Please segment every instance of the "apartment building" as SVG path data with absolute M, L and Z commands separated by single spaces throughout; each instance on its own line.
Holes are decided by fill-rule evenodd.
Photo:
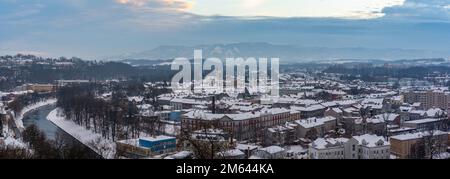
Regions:
M 351 138 L 358 141 L 358 159 L 389 159 L 390 157 L 390 143 L 383 138 L 385 137 L 374 135 L 365 134 L 365 135 L 358 136 L 354 136 Z
M 276 126 L 285 124 L 300 119 L 300 114 L 298 111 L 294 111 L 282 108 L 267 108 L 259 111 L 233 114 L 213 114 L 205 111 L 197 110 L 189 112 L 183 115 L 181 125 L 181 130 L 196 130 L 204 128 L 206 126 L 214 126 L 217 128 L 223 129 L 231 133 L 235 139 L 240 140 L 258 139 L 264 135 L 264 130 Z
M 430 90 L 426 91 L 411 91 L 403 93 L 405 103 L 411 103 L 409 104 L 416 103 L 421 103 L 422 107 L 425 109 L 427 109 L 435 107 L 439 108 L 446 109 L 449 107 L 450 97 L 450 92 L 441 90 Z
M 319 138 L 314 141 L 310 144 L 309 151 L 308 151 L 310 160 L 311 159 L 345 159 L 346 153 L 344 145 L 348 142 L 349 142 L 349 139 L 343 138 L 331 138 L 327 139 L 323 138 Z M 353 144 L 356 145 L 356 143 Z

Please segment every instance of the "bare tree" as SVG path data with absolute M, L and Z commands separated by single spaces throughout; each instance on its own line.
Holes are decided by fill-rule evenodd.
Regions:
M 93 140 L 87 143 L 89 144 L 86 144 L 98 154 L 103 157 L 106 158 L 113 156 L 115 156 L 114 150 L 113 152 L 111 149 L 110 144 L 103 141 L 101 137 L 98 137 Z
M 33 157 L 33 153 L 29 150 L 20 147 L 14 146 L 0 146 L 0 159 L 32 159 Z
M 389 119 L 391 114 L 386 112 L 385 111 L 382 115 L 383 120 L 385 127 L 385 131 L 383 133 L 387 141 L 389 140 L 388 124 Z
M 188 129 L 184 129 L 178 137 L 182 143 L 188 143 L 189 147 L 193 152 L 195 157 L 199 159 L 216 159 L 217 155 L 229 148 L 231 141 L 230 143 L 227 139 L 233 140 L 228 135 L 225 130 L 219 128 L 215 128 L 208 125 L 202 125 L 201 129 L 194 131 Z M 223 133 L 219 134 L 213 131 L 223 131 Z M 219 155 L 223 157 L 225 155 Z
M 440 131 L 431 128 L 424 132 L 423 140 L 423 144 L 425 148 L 426 153 L 428 154 L 430 158 L 428 159 L 432 159 L 437 156 L 442 152 L 445 150 L 445 146 L 447 145 L 443 144 L 446 142 L 444 136 L 439 133 Z

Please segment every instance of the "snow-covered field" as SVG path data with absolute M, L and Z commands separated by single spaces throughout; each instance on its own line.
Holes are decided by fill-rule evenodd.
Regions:
M 76 124 L 75 122 L 68 120 L 67 121 L 58 108 L 50 112 L 47 119 L 60 128 L 96 152 L 105 158 L 110 159 L 114 158 L 116 149 L 116 144 L 112 140 L 104 139 L 101 135 L 94 132 Z
M 24 128 L 23 121 L 22 121 L 25 114 L 39 108 L 44 106 L 53 104 L 57 102 L 57 99 L 46 99 L 48 100 L 41 101 L 37 103 L 24 107 L 20 113 L 15 117 L 15 122 L 17 126 L 20 130 L 23 130 Z

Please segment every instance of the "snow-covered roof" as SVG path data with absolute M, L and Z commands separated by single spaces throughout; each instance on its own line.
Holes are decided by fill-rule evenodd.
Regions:
M 296 100 L 294 103 L 299 105 L 308 106 L 319 104 L 320 102 L 315 100 L 305 99 L 299 99 L 301 100 Z
M 200 105 L 205 105 L 209 104 L 205 101 L 202 101 L 193 99 L 181 98 L 175 98 L 173 99 L 169 102 L 180 103 L 185 104 Z
M 284 125 L 279 125 L 272 127 L 268 128 L 269 132 L 275 133 L 276 132 L 285 133 L 283 132 L 288 131 L 294 129 L 294 128 L 288 125 L 282 126 Z
M 131 101 L 140 102 L 145 98 L 142 96 L 131 96 L 133 97 L 128 97 L 128 101 Z
M 291 106 L 290 108 L 293 110 L 304 112 L 309 112 L 319 110 L 325 109 L 325 107 L 321 105 L 317 104 L 316 105 L 312 105 L 307 107 Z
M 423 119 L 408 121 L 407 121 L 403 124 L 417 124 L 428 123 L 435 122 L 443 120 L 444 119 L 436 118 L 425 118 L 427 119 Z
M 333 101 L 331 101 L 322 103 L 320 104 L 326 107 L 333 107 L 339 105 L 337 103 Z
M 394 136 L 391 137 L 391 139 L 404 140 L 408 140 L 417 139 L 421 138 L 425 136 L 430 136 L 430 132 L 426 131 L 427 132 L 420 132 L 405 134 Z M 448 133 L 437 130 L 432 132 L 432 135 L 448 135 L 446 134 Z
M 199 110 L 193 110 L 195 111 L 191 111 L 183 115 L 184 117 L 192 119 L 212 120 L 217 120 L 222 118 L 226 115 L 224 114 L 214 114 Z
M 389 132 L 397 132 L 408 131 L 415 130 L 415 128 L 407 127 L 402 127 L 400 128 L 394 129 L 390 129 Z
M 345 95 L 346 93 L 347 92 L 336 90 L 326 90 L 326 92 L 331 94 L 338 95 Z
M 337 113 L 343 113 L 343 111 L 339 108 L 333 108 L 329 109 Z
M 372 117 L 372 119 L 376 120 L 380 120 L 381 122 L 386 121 L 394 121 L 398 116 L 399 118 L 399 115 L 395 113 L 383 113 L 385 114 L 380 114 Z
M 253 156 L 249 157 L 249 159 L 253 159 L 257 160 L 262 159 L 262 158 L 255 155 L 251 155 Z
M 148 109 L 152 107 L 152 105 L 150 104 L 145 104 L 141 105 L 137 105 L 136 107 L 140 109 Z
M 335 101 L 338 105 L 343 106 L 352 105 L 358 103 L 358 101 L 354 100 L 343 100 L 339 101 Z
M 314 89 L 316 87 L 312 86 L 302 86 L 301 89 L 310 90 Z
M 243 144 L 236 144 L 238 145 L 234 148 L 241 150 L 242 151 L 250 150 L 253 150 L 258 148 L 259 147 L 255 145 Z
M 20 91 L 6 92 L 2 92 L 1 96 L 12 95 L 20 95 L 24 94 L 33 93 L 33 91 L 31 90 L 23 90 L 25 91 Z
M 428 109 L 425 113 L 428 117 L 433 117 L 442 115 L 444 112 L 442 109 L 438 108 L 432 108 Z
M 176 159 L 184 159 L 192 155 L 192 152 L 188 151 L 181 151 L 177 153 L 170 156 L 171 158 Z
M 417 114 L 421 116 L 425 115 L 426 111 L 422 110 L 411 110 L 410 113 L 413 114 Z
M 311 146 L 312 147 L 318 149 L 323 149 L 335 147 L 339 147 L 343 145 L 350 139 L 344 138 L 318 138 L 310 144 Z
M 257 110 L 257 109 L 261 107 L 259 106 L 248 106 L 236 105 L 232 105 L 229 109 L 233 110 L 244 111 L 246 112 L 251 111 Z
M 382 98 L 377 98 L 373 99 L 371 98 L 367 98 L 369 99 L 364 99 L 361 103 L 364 107 L 365 108 L 369 107 L 373 109 L 382 109 L 383 105 L 383 103 L 384 99 Z
M 277 99 L 277 103 L 294 103 L 297 99 L 295 98 L 283 96 L 284 97 L 281 97 Z
M 349 107 L 342 110 L 345 111 L 343 112 L 350 113 L 359 112 L 359 110 L 353 107 Z
M 265 151 L 271 154 L 275 154 L 281 152 L 283 152 L 285 149 L 279 146 L 268 146 L 270 147 L 261 148 L 258 150 Z
M 159 141 L 163 140 L 176 139 L 175 137 L 160 135 L 161 136 L 147 137 L 143 137 L 139 138 L 142 140 L 151 141 Z
M 222 119 L 225 117 L 231 118 L 229 119 L 234 120 L 246 120 L 255 118 L 266 115 L 273 115 L 287 113 L 291 114 L 291 110 L 283 108 L 264 108 L 259 111 L 253 112 L 249 112 L 233 114 L 212 114 L 212 113 L 201 110 L 197 110 L 191 111 L 183 115 L 184 117 L 192 119 L 213 120 L 217 120 Z
M 336 120 L 337 119 L 331 116 L 325 116 L 327 117 L 317 118 L 316 117 L 300 120 L 294 122 L 305 128 L 310 128 L 322 125 L 328 122 Z
M 395 96 L 391 97 L 392 100 L 397 101 L 403 101 L 403 96 L 401 95 L 397 95 L 399 96 Z
M 246 154 L 241 151 L 242 150 L 235 149 L 231 149 L 223 152 L 219 152 L 218 154 L 219 156 L 228 157 L 233 157 L 245 155 Z
M 357 140 L 359 144 L 367 147 L 371 147 L 382 146 L 390 145 L 390 143 L 383 138 L 385 137 L 375 135 L 365 134 L 366 135 L 357 136 L 353 136 L 353 138 Z
M 158 97 L 158 101 L 159 100 L 169 101 L 173 99 L 173 97 L 169 96 L 162 96 Z

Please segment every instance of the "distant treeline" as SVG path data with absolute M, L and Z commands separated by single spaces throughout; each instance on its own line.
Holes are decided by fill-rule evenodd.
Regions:
M 446 74 L 450 73 L 450 67 L 446 66 L 417 66 L 404 68 L 386 67 L 367 67 L 349 68 L 342 65 L 335 65 L 327 68 L 322 72 L 329 73 L 335 73 L 342 74 L 365 77 L 369 78 L 369 76 L 373 80 L 384 78 L 412 78 L 423 79 L 424 77 L 431 76 L 436 73 L 441 74 Z
M 51 65 L 34 63 L 30 65 L 18 66 L 10 68 L 4 67 L 0 67 L 0 76 L 4 77 L 6 78 L 0 79 L 0 90 L 6 90 L 25 83 L 53 83 L 57 80 L 71 80 L 75 79 L 88 80 L 128 79 L 139 79 L 143 81 L 169 81 L 175 72 L 170 70 L 170 66 L 146 67 L 134 67 L 125 63 L 115 62 L 78 61 L 78 62 L 71 66 L 67 67 L 56 67 Z

